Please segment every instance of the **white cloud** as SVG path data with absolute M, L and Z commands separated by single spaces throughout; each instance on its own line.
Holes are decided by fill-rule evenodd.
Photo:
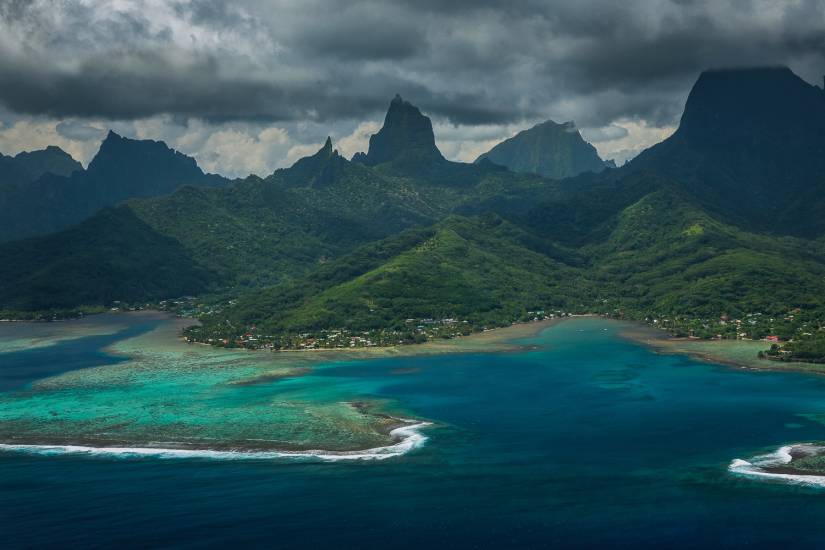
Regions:
M 368 148 L 369 138 L 372 134 L 377 133 L 381 127 L 381 123 L 374 121 L 360 123 L 351 133 L 334 141 L 333 145 L 339 152 L 343 156 L 349 159 L 357 152 L 366 152 Z
M 353 125 L 333 125 L 327 129 L 323 124 L 301 123 L 285 127 L 239 122 L 212 124 L 196 119 L 181 122 L 164 115 L 132 121 L 73 120 L 23 119 L 0 122 L 0 152 L 12 155 L 25 150 L 41 149 L 49 145 L 58 145 L 86 166 L 96 153 L 108 127 L 129 138 L 162 140 L 171 147 L 195 158 L 202 170 L 231 177 L 244 177 L 250 174 L 266 176 L 276 169 L 291 166 L 297 159 L 316 153 L 327 134 L 333 136 L 333 146 L 348 160 L 358 151 L 367 151 L 370 136 L 380 130 L 381 122 L 373 120 Z M 447 159 L 465 162 L 471 162 L 500 142 L 533 125 L 537 120 L 518 124 L 490 125 L 455 125 L 437 118 L 433 124 L 437 145 Z M 655 127 L 641 120 L 621 119 L 605 128 L 587 128 L 582 130 L 584 138 L 593 143 L 602 158 L 615 160 L 620 164 L 632 158 L 644 149 L 665 139 L 675 130 L 674 126 Z
M 676 126 L 664 126 L 660 127 L 648 125 L 645 121 L 620 119 L 613 126 L 626 129 L 626 135 L 613 139 L 607 139 L 593 143 L 602 159 L 614 159 L 619 166 L 623 164 L 651 146 L 662 141 L 671 135 L 676 130 Z
M 240 3 L 217 0 L 34 0 L 18 2 L 0 0 L 0 105 L 13 115 L 0 117 L 0 149 L 7 153 L 58 144 L 86 164 L 99 145 L 94 129 L 112 128 L 128 137 L 159 139 L 197 159 L 204 169 L 230 175 L 265 174 L 315 150 L 328 134 L 344 157 L 367 149 L 368 137 L 379 128 L 378 118 L 396 91 L 433 116 L 437 144 L 448 159 L 470 161 L 500 141 L 543 119 L 576 120 L 603 156 L 623 161 L 672 132 L 690 85 L 702 69 L 717 65 L 786 64 L 819 84 L 823 60 L 821 15 L 825 0 L 808 0 L 780 3 L 769 0 L 743 0 L 739 2 L 640 0 L 623 3 L 596 0 L 507 3 L 355 0 L 344 5 L 326 0 L 248 0 Z M 20 117 L 34 116 L 22 125 Z
M 436 121 L 434 125 L 436 143 L 444 156 L 452 161 L 471 162 L 500 142 L 511 137 L 520 131 L 533 126 L 535 122 L 520 124 L 455 125 L 444 121 Z
M 225 175 L 241 177 L 253 173 L 263 177 L 269 174 L 280 165 L 290 144 L 290 139 L 285 130 L 278 128 L 267 128 L 255 134 L 236 129 L 221 130 L 211 133 L 199 151 L 191 151 L 205 171 L 221 173 Z
M 29 151 L 42 149 L 50 145 L 56 145 L 86 165 L 99 148 L 99 141 L 72 139 L 63 136 L 57 130 L 57 123 L 53 121 L 42 121 L 30 119 L 22 120 L 0 126 L 0 152 L 9 155 L 13 155 L 23 151 Z
M 591 143 L 598 143 L 608 141 L 614 141 L 625 137 L 629 134 L 629 130 L 623 126 L 620 126 L 616 124 L 611 124 L 607 126 L 596 128 L 583 128 L 579 130 L 585 140 Z

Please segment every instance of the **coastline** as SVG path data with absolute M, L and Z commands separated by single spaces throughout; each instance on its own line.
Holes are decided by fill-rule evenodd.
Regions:
M 768 348 L 769 344 L 763 341 L 753 340 L 705 340 L 673 337 L 661 330 L 637 321 L 620 321 L 627 324 L 625 328 L 619 331 L 618 336 L 644 345 L 656 353 L 686 355 L 704 362 L 720 364 L 746 370 L 780 372 L 798 372 L 825 375 L 825 364 L 797 362 L 783 362 L 759 358 L 757 353 Z
M 295 417 L 297 424 L 309 428 L 293 439 L 290 431 L 266 428 L 261 436 L 225 438 L 219 429 L 213 434 L 176 430 L 147 437 L 153 431 L 142 424 L 142 410 L 162 410 L 163 414 L 192 415 L 192 403 L 180 400 L 176 413 L 171 413 L 165 397 L 147 393 L 152 386 L 145 382 L 179 385 L 188 391 L 193 382 L 205 388 L 255 394 L 255 385 L 282 383 L 291 385 L 329 363 L 363 359 L 456 353 L 521 351 L 532 347 L 512 341 L 533 336 L 562 319 L 517 324 L 456 339 L 431 341 L 423 344 L 376 348 L 317 350 L 325 353 L 255 353 L 251 350 L 193 346 L 180 337 L 180 330 L 194 321 L 161 311 L 117 312 L 98 316 L 96 325 L 112 328 L 111 332 L 149 321 L 159 321 L 151 330 L 107 345 L 104 352 L 129 359 L 123 362 L 74 370 L 34 381 L 29 390 L 56 401 L 39 412 L 53 424 L 56 412 L 71 417 L 76 408 L 66 390 L 74 388 L 79 396 L 91 391 L 106 409 L 119 402 L 118 413 L 124 416 L 123 426 L 137 428 L 119 430 L 103 424 L 100 429 L 49 433 L 34 420 L 31 433 L 20 429 L 26 426 L 11 426 L 0 444 L 0 450 L 41 454 L 78 454 L 128 457 L 153 456 L 164 458 L 198 457 L 228 459 L 273 458 L 310 458 L 328 461 L 357 459 L 378 460 L 401 455 L 424 444 L 428 438 L 422 431 L 433 424 L 426 419 L 414 418 L 402 411 L 386 410 L 381 403 L 331 397 L 314 402 L 311 394 L 293 393 L 302 406 L 297 408 L 280 401 L 260 412 L 277 420 Z M 258 414 L 243 414 L 239 418 L 249 431 L 273 424 L 262 423 Z M 86 322 L 60 324 L 72 327 L 70 338 L 83 338 L 91 328 Z M 142 392 L 127 394 L 137 401 L 125 407 L 126 393 L 136 383 Z M 68 408 L 62 409 L 61 395 L 67 395 Z M 324 420 L 315 426 L 305 424 L 315 418 Z M 338 435 L 347 432 L 358 435 L 352 439 Z M 195 388 L 199 399 L 203 391 Z M 253 410 L 258 401 L 250 401 Z
M 164 312 L 140 312 L 128 315 L 116 314 L 101 317 L 93 328 L 86 323 L 73 324 L 71 339 L 84 338 L 88 331 L 109 325 L 112 333 L 149 322 L 152 328 L 116 341 L 100 349 L 127 360 L 76 369 L 37 379 L 21 392 L 10 392 L 1 412 L 0 451 L 45 455 L 66 454 L 123 457 L 242 459 L 307 458 L 326 461 L 351 460 L 380 460 L 403 454 L 424 444 L 428 438 L 422 431 L 433 424 L 354 392 L 353 396 L 321 386 L 318 393 L 295 387 L 283 390 L 285 397 L 270 402 L 252 398 L 239 403 L 236 399 L 261 393 L 254 386 L 286 383 L 309 374 L 328 363 L 329 357 L 263 354 L 189 346 L 179 338 L 179 330 L 193 320 L 173 316 Z M 166 387 L 180 392 L 174 403 L 169 401 Z M 204 409 L 203 395 L 210 395 L 210 405 Z M 14 401 L 19 401 L 20 411 L 14 412 Z M 34 397 L 37 407 L 28 403 Z
M 825 489 L 825 472 L 801 468 L 797 468 L 794 464 L 804 461 L 808 458 L 820 455 L 824 449 L 821 445 L 809 443 L 797 443 L 783 446 L 770 453 L 753 457 L 746 460 L 737 458 L 731 461 L 728 467 L 728 471 L 736 475 L 758 479 L 781 482 L 798 485 L 807 485 Z
M 180 335 L 180 330 L 194 321 L 190 318 L 181 318 L 167 312 L 143 311 L 106 314 L 97 318 L 118 326 L 125 324 L 120 320 L 158 321 L 150 331 L 118 341 L 105 348 L 108 353 L 129 357 L 127 362 L 71 371 L 32 384 L 34 392 L 63 392 L 71 387 L 95 395 L 112 392 L 100 405 L 123 404 L 132 386 L 144 389 L 157 382 L 186 391 L 196 383 L 195 402 L 176 402 L 183 419 L 192 412 L 188 407 L 202 398 L 204 391 L 257 393 L 255 386 L 284 383 L 293 393 L 302 383 L 296 381 L 331 362 L 443 354 L 521 352 L 536 348 L 531 338 L 562 322 L 589 318 L 613 322 L 616 335 L 639 343 L 656 353 L 689 355 L 700 360 L 754 370 L 791 370 L 757 358 L 754 350 L 765 345 L 760 341 L 708 341 L 674 338 L 660 330 L 638 322 L 620 321 L 596 315 L 582 315 L 509 325 L 459 338 L 380 348 L 331 349 L 262 353 L 244 349 L 228 349 L 187 343 Z M 301 407 L 284 406 L 273 414 L 271 404 L 256 412 L 254 400 L 249 411 L 238 418 L 252 430 L 245 435 L 216 432 L 206 434 L 173 429 L 157 439 L 148 425 L 139 431 L 111 430 L 73 434 L 34 430 L 29 434 L 11 428 L 0 445 L 0 450 L 42 454 L 77 454 L 131 457 L 243 459 L 260 458 L 310 458 L 322 460 L 380 459 L 398 456 L 424 444 L 428 438 L 420 431 L 433 424 L 425 418 L 417 418 L 403 410 L 386 409 L 382 403 L 366 399 L 338 396 L 315 402 L 316 391 L 290 394 Z M 315 417 L 330 423 L 293 439 L 288 432 L 269 431 L 273 422 L 260 422 L 261 436 L 254 435 L 260 414 L 271 414 L 276 423 L 286 419 L 298 426 Z M 164 396 L 136 395 L 137 401 L 126 410 L 127 423 L 141 420 L 129 417 L 129 410 L 156 410 L 168 414 L 170 405 Z M 55 409 L 62 414 L 59 399 L 39 412 L 52 424 Z M 801 475 L 784 464 L 767 473 Z M 354 439 L 340 438 L 340 433 L 349 431 L 358 436 Z M 216 407 L 202 413 L 209 417 Z M 71 402 L 67 414 L 77 408 Z M 237 410 L 235 401 L 228 410 Z M 85 322 L 74 326 L 88 328 Z M 224 421 L 218 413 L 214 419 Z
M 81 318 L 69 318 L 52 321 L 36 320 L 5 320 L 11 325 L 49 326 L 52 322 L 67 327 L 78 327 L 86 325 L 107 324 L 120 319 L 141 319 L 165 321 L 166 326 L 158 328 L 165 343 L 171 343 L 170 332 L 175 341 L 190 346 L 196 346 L 217 351 L 248 352 L 297 355 L 315 355 L 329 357 L 340 355 L 344 357 L 402 356 L 481 351 L 487 352 L 500 351 L 522 351 L 530 347 L 512 342 L 515 340 L 533 337 L 546 328 L 571 318 L 594 317 L 596 314 L 574 315 L 543 320 L 516 323 L 506 326 L 493 328 L 463 336 L 446 339 L 435 339 L 418 344 L 346 348 L 287 349 L 275 350 L 251 350 L 243 348 L 224 348 L 201 342 L 188 342 L 180 335 L 184 328 L 198 324 L 198 319 L 191 317 L 181 317 L 166 311 L 147 309 L 133 311 L 105 312 L 87 315 Z
M 199 322 L 196 318 L 178 316 L 169 312 L 156 310 L 108 312 L 86 316 L 81 319 L 67 319 L 59 325 L 66 326 L 96 325 L 96 321 L 115 321 L 119 318 L 140 318 L 161 320 L 165 323 L 153 331 L 164 345 L 194 347 L 215 352 L 248 353 L 319 360 L 395 357 L 477 352 L 492 353 L 528 351 L 533 347 L 516 341 L 533 337 L 545 329 L 571 319 L 595 317 L 623 324 L 618 336 L 643 345 L 657 353 L 686 355 L 704 362 L 715 363 L 747 370 L 825 374 L 825 364 L 774 361 L 757 357 L 757 353 L 768 346 L 767 342 L 748 340 L 704 340 L 673 337 L 664 331 L 639 321 L 619 320 L 595 314 L 585 314 L 519 323 L 490 329 L 455 338 L 430 340 L 424 343 L 373 347 L 268 350 L 252 350 L 241 348 L 223 348 L 200 342 L 188 342 L 180 335 L 183 329 Z M 21 320 L 8 323 L 17 326 L 27 324 L 45 326 L 49 324 L 43 321 Z M 130 355 L 112 346 L 106 351 L 117 355 Z
M 432 422 L 401 419 L 397 419 L 399 424 L 388 432 L 389 443 L 383 446 L 339 451 L 335 450 L 290 448 L 282 446 L 271 448 L 240 448 L 230 445 L 221 445 L 210 448 L 187 447 L 172 443 L 155 442 L 150 446 L 125 442 L 99 445 L 78 443 L 14 443 L 0 442 L 0 452 L 18 452 L 45 455 L 72 455 L 105 456 L 124 458 L 151 457 L 165 459 L 180 459 L 193 458 L 227 460 L 243 460 L 300 459 L 317 459 L 330 462 L 349 460 L 382 460 L 400 456 L 423 445 L 429 439 L 419 431 L 432 425 Z
M 180 318 L 177 339 L 187 345 L 201 346 L 206 349 L 239 351 L 253 353 L 281 355 L 314 356 L 329 359 L 339 357 L 352 358 L 395 357 L 453 353 L 492 352 L 513 352 L 530 350 L 532 346 L 516 343 L 516 340 L 533 337 L 545 329 L 568 319 L 578 317 L 589 317 L 594 315 L 580 315 L 519 323 L 490 329 L 455 338 L 430 340 L 425 343 L 384 346 L 345 348 L 288 349 L 278 350 L 250 350 L 242 348 L 223 348 L 200 342 L 188 342 L 179 334 L 182 329 L 198 320 L 191 318 Z

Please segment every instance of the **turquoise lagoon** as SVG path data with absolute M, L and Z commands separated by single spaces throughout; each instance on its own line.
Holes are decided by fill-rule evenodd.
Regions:
M 775 452 L 783 445 L 825 440 L 825 377 L 795 373 L 754 372 L 699 362 L 685 356 L 659 355 L 619 336 L 622 324 L 593 318 L 567 320 L 523 341 L 521 351 L 374 357 L 231 352 L 184 344 L 174 337 L 177 323 L 156 315 L 102 317 L 88 327 L 61 329 L 57 335 L 40 334 L 46 325 L 0 325 L 0 443 L 0 535 L 13 546 L 55 545 L 200 547 L 239 544 L 273 547 L 596 547 L 770 547 L 789 542 L 825 546 L 825 490 L 816 485 L 750 476 L 733 461 Z

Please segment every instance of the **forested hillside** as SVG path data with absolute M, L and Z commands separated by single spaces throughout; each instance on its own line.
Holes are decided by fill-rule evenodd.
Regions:
M 204 186 L 185 186 L 168 196 L 130 200 L 122 206 L 100 212 L 82 224 L 48 236 L 0 245 L 0 304 L 12 312 L 142 303 L 195 294 L 204 326 L 189 333 L 190 338 L 226 345 L 293 347 L 315 339 L 316 334 L 367 332 L 376 342 L 388 343 L 455 334 L 552 314 L 592 312 L 646 320 L 682 334 L 757 337 L 818 329 L 825 319 L 825 230 L 818 214 L 825 204 L 824 94 L 784 68 L 705 72 L 693 87 L 677 133 L 623 167 L 559 180 L 514 172 L 486 160 L 473 165 L 447 161 L 436 147 L 430 120 L 400 96 L 392 101 L 382 129 L 370 141 L 370 150 L 346 161 L 328 139 L 317 153 L 265 178 L 253 177 L 213 187 L 192 162 L 152 145 L 171 166 L 190 171 Z M 104 149 L 87 172 L 106 167 Z M 780 102 L 775 114 L 763 115 L 763 106 Z M 129 146 L 110 135 L 113 149 Z M 168 173 L 161 165 L 153 173 Z

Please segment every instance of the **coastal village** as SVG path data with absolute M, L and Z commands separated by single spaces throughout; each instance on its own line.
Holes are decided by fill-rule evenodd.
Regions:
M 814 319 L 808 319 L 798 307 L 782 316 L 772 316 L 757 312 L 746 314 L 740 318 L 732 317 L 724 313 L 717 318 L 697 318 L 684 316 L 664 317 L 647 317 L 644 321 L 653 326 L 667 331 L 675 336 L 702 339 L 719 339 L 764 340 L 768 342 L 788 341 L 801 336 L 810 336 L 823 327 Z
M 221 334 L 207 334 L 202 327 L 190 327 L 184 335 L 187 341 L 232 348 L 279 350 L 347 349 L 415 344 L 437 339 L 456 338 L 510 324 L 560 318 L 585 313 L 559 310 L 534 310 L 515 315 L 510 321 L 494 326 L 477 326 L 468 320 L 451 317 L 437 318 L 409 318 L 398 326 L 361 331 L 340 328 L 286 335 L 269 334 L 259 331 L 256 326 L 245 327 L 242 332 L 230 330 Z M 818 352 L 825 340 L 825 321 L 799 308 L 791 308 L 783 315 L 769 315 L 758 311 L 735 316 L 722 313 L 719 317 L 707 318 L 662 315 L 645 317 L 643 322 L 677 337 L 693 339 L 765 341 L 766 345 L 761 355 L 767 359 L 790 361 L 800 360 L 797 350 L 800 342 L 809 347 L 811 342 L 816 342 L 811 352 L 801 355 L 808 361 L 825 360 L 825 353 Z M 195 297 L 184 297 L 159 303 L 157 308 L 176 312 L 180 315 L 191 316 L 218 314 L 223 307 L 199 304 Z M 614 310 L 602 315 L 619 319 L 630 319 L 622 310 Z
M 217 330 L 198 326 L 188 327 L 183 334 L 185 341 L 223 347 L 256 350 L 292 350 L 349 349 L 417 344 L 437 339 L 459 338 L 467 335 L 517 323 L 539 321 L 589 313 L 585 308 L 581 311 L 539 310 L 516 313 L 509 319 L 496 324 L 478 325 L 467 319 L 447 317 L 408 318 L 389 327 L 361 330 L 338 328 L 288 334 L 271 334 L 253 325 L 246 327 L 225 326 Z M 765 342 L 765 350 L 760 352 L 760 358 L 783 361 L 825 362 L 825 321 L 812 312 L 791 307 L 785 314 L 747 313 L 736 316 L 723 313 L 717 317 L 700 318 L 687 316 L 649 315 L 640 318 L 621 309 L 610 309 L 599 314 L 610 318 L 642 321 L 675 337 L 700 340 L 745 340 Z M 198 318 L 204 315 L 218 315 L 226 306 L 233 305 L 233 300 L 223 303 L 205 302 L 200 297 L 185 296 L 155 303 L 132 304 L 114 301 L 109 308 L 34 315 L 26 320 L 46 321 L 76 318 L 93 313 L 148 310 L 166 311 L 182 317 Z M 0 322 L 16 320 L 11 314 L 5 318 L 0 313 Z
M 647 317 L 646 323 L 664 330 L 677 337 L 695 339 L 764 341 L 767 347 L 757 355 L 761 358 L 779 361 L 794 362 L 825 363 L 825 321 L 798 308 L 793 308 L 786 315 L 772 316 L 760 313 L 749 313 L 739 318 L 734 318 L 724 314 L 717 319 L 699 319 L 686 317 L 660 318 Z
M 510 321 L 490 326 L 477 325 L 468 320 L 454 317 L 410 318 L 393 326 L 368 330 L 353 330 L 345 328 L 328 329 L 292 334 L 270 334 L 253 325 L 241 329 L 226 327 L 220 332 L 195 325 L 185 330 L 184 337 L 189 343 L 201 343 L 220 347 L 256 350 L 294 350 L 349 349 L 416 344 L 438 339 L 450 339 L 517 323 L 532 322 L 585 314 L 560 310 L 534 310 L 515 315 Z M 767 344 L 760 356 L 770 360 L 791 361 L 825 362 L 825 321 L 799 308 L 793 308 L 783 315 L 772 315 L 756 312 L 735 316 L 725 314 L 712 318 L 699 318 L 684 316 L 648 316 L 643 319 L 646 324 L 664 331 L 675 337 L 702 340 L 740 340 L 763 341 Z M 222 304 L 205 304 L 197 297 L 185 296 L 152 304 L 129 305 L 117 302 L 109 310 L 113 312 L 152 309 L 171 312 L 185 318 L 219 314 L 226 305 L 232 305 L 233 301 Z M 618 319 L 634 319 L 619 309 L 601 315 Z
M 189 343 L 204 343 L 221 347 L 272 350 L 297 350 L 348 349 L 417 344 L 424 343 L 431 340 L 460 338 L 475 332 L 490 330 L 497 327 L 475 327 L 469 321 L 451 318 L 411 318 L 404 320 L 402 327 L 358 331 L 344 328 L 321 330 L 296 334 L 285 334 L 279 335 L 262 333 L 256 326 L 247 327 L 242 335 L 234 337 L 206 332 L 204 327 L 196 326 L 186 329 L 184 336 Z M 528 316 L 520 322 L 533 322 L 565 316 L 570 314 L 560 312 L 547 314 L 543 311 L 530 311 Z

